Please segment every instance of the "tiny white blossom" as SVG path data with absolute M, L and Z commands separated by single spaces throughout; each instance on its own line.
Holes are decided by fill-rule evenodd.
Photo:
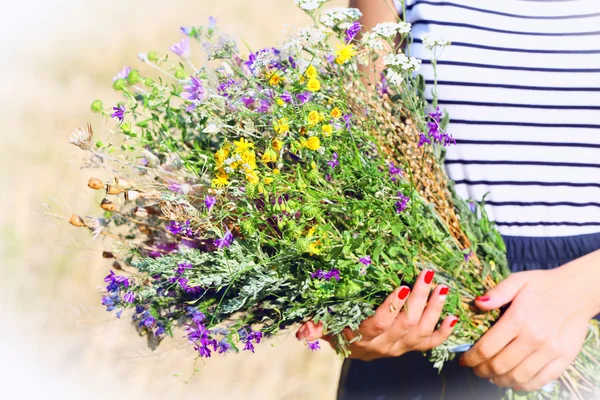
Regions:
M 305 11 L 313 11 L 317 9 L 323 4 L 327 2 L 329 0 L 295 0 L 295 4 Z
M 395 71 L 391 69 L 390 68 L 387 72 L 387 76 L 390 82 L 395 85 L 399 85 L 401 84 L 403 80 L 402 75 Z
M 382 40 L 374 33 L 372 32 L 368 32 L 363 35 L 363 41 L 366 45 L 368 47 L 373 50 L 378 51 L 382 51 L 384 48 Z
M 322 24 L 331 28 L 346 29 L 355 21 L 362 17 L 362 13 L 359 9 L 353 8 L 347 8 L 339 7 L 330 9 L 324 12 L 320 20 Z
M 384 65 L 388 66 L 389 65 L 398 65 L 397 63 L 396 54 L 392 53 L 386 55 L 384 55 L 383 58 Z
M 384 23 L 379 23 L 373 28 L 373 32 L 383 37 L 388 39 L 394 37 L 398 33 L 402 33 L 404 34 L 410 32 L 411 24 L 403 22 L 397 23 L 389 22 Z
M 422 37 L 422 39 L 423 45 L 428 49 L 432 51 L 433 51 L 438 47 L 443 49 L 444 48 L 450 45 L 450 42 L 444 39 L 440 38 L 435 38 L 428 34 L 427 34 Z

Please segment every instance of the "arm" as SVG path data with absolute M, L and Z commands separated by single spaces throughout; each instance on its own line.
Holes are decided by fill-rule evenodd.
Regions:
M 498 386 L 509 386 L 524 390 L 536 390 L 559 377 L 578 354 L 585 339 L 588 321 L 600 312 L 600 251 L 596 251 L 553 270 L 530 271 L 515 273 L 476 301 L 478 307 L 485 310 L 493 310 L 511 302 L 510 307 L 500 319 L 461 359 L 461 364 L 473 368 L 478 376 L 491 379 Z

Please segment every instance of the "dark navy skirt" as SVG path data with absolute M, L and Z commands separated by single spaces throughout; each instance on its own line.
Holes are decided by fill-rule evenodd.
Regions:
M 479 400 L 486 399 L 500 399 L 503 394 L 502 390 L 487 380 L 479 378 L 470 369 L 458 366 L 458 357 L 445 365 L 440 375 L 421 352 L 410 352 L 400 357 L 383 359 L 367 362 L 356 360 L 346 360 L 343 365 L 338 391 L 338 400 L 389 400 L 394 399 L 421 400 L 438 399 L 442 400 L 467 399 Z M 549 269 L 557 267 L 594 251 L 600 249 L 600 234 L 592 234 L 578 236 L 542 238 L 520 237 L 504 237 L 510 269 L 515 272 L 539 269 Z

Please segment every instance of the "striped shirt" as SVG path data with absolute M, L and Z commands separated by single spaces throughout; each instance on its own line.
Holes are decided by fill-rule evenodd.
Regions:
M 600 0 L 497 0 L 406 0 L 407 21 L 413 24 L 414 42 L 408 52 L 424 61 L 420 71 L 427 81 L 429 101 L 433 82 L 432 53 L 423 46 L 421 38 L 426 34 L 453 42 L 438 58 L 438 95 L 440 107 L 450 113 L 449 131 L 457 140 L 457 146 L 450 146 L 447 157 L 447 170 L 461 196 L 479 200 L 488 192 L 486 208 L 502 234 L 512 236 L 567 236 L 600 232 Z

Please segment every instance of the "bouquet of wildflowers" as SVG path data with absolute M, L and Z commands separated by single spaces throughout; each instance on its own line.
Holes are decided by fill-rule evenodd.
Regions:
M 243 55 L 235 40 L 219 32 L 212 18 L 207 26 L 182 28 L 183 38 L 166 53 L 139 53 L 145 74 L 126 66 L 114 79 L 113 88 L 123 94 L 123 101 L 106 110 L 101 101 L 93 102 L 91 109 L 115 120 L 117 127 L 106 142 L 94 139 L 91 125 L 75 130 L 71 143 L 90 153 L 90 161 L 104 176 L 89 179 L 88 187 L 107 193 L 100 205 L 105 214 L 96 218 L 71 217 L 71 224 L 91 230 L 93 235 L 114 238 L 114 247 L 103 256 L 115 259 L 101 303 L 110 311 L 130 314 L 137 330 L 154 346 L 181 328 L 200 357 L 209 357 L 214 353 L 250 351 L 266 336 L 308 319 L 322 323 L 327 334 L 338 336 L 338 352 L 347 355 L 347 343 L 340 332 L 347 327 L 355 329 L 396 286 L 413 283 L 418 272 L 427 267 L 436 271 L 437 282 L 453 287 L 444 311 L 459 317 L 459 325 L 448 342 L 431 352 L 431 359 L 439 369 L 453 355 L 452 348 L 476 341 L 499 315 L 476 313 L 469 304 L 508 274 L 502 239 L 489 220 L 481 204 L 458 199 L 443 169 L 444 149 L 455 141 L 446 131 L 449 116 L 425 101 L 423 79 L 416 74 L 421 61 L 402 53 L 393 39 L 410 40 L 410 23 L 384 23 L 360 35 L 359 10 L 343 8 L 321 11 L 324 0 L 295 0 L 312 18 L 315 25 L 294 31 L 278 48 L 266 48 Z M 600 382 L 596 367 L 600 352 L 595 345 L 599 328 L 592 326 L 585 348 L 569 373 L 551 391 L 532 395 L 556 398 L 570 391 L 587 391 Z M 361 71 L 383 53 L 387 73 L 374 89 L 361 85 Z M 448 44 L 441 40 L 428 39 L 427 46 L 435 53 Z M 319 348 L 318 341 L 306 344 L 312 351 Z M 203 61 L 199 69 L 191 59 Z

